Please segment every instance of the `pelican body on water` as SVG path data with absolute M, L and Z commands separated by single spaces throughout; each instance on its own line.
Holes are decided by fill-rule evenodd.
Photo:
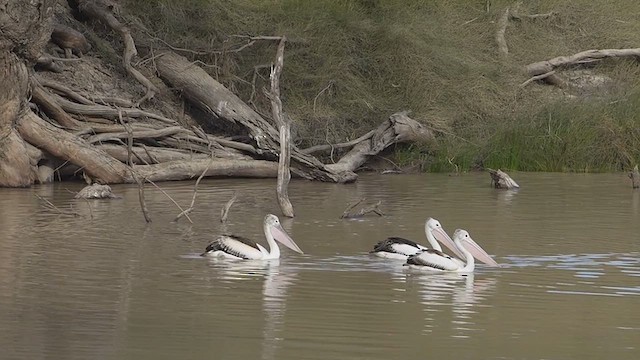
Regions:
M 247 238 L 231 235 L 221 235 L 207 246 L 202 256 L 218 257 L 232 259 L 261 260 L 278 259 L 280 256 L 280 250 L 276 242 L 276 240 L 291 249 L 302 254 L 303 252 L 282 227 L 277 216 L 269 214 L 265 216 L 263 227 L 266 239 L 269 246 L 269 251 L 261 245 Z
M 429 249 L 429 248 L 410 240 L 398 237 L 390 237 L 377 243 L 371 253 L 377 256 L 395 259 L 405 260 L 410 256 Z M 459 252 L 453 241 L 442 227 L 439 221 L 433 218 L 428 218 L 425 223 L 425 232 L 427 240 L 432 250 L 442 251 L 439 241 L 443 244 L 458 256 L 462 258 L 463 254 Z
M 454 233 L 453 241 L 460 252 L 464 255 L 465 264 L 440 251 L 429 249 L 408 257 L 407 261 L 405 265 L 417 268 L 440 272 L 452 272 L 469 273 L 475 271 L 475 266 L 474 257 L 489 265 L 499 267 L 499 264 L 486 253 L 471 237 L 467 231 L 458 228 Z

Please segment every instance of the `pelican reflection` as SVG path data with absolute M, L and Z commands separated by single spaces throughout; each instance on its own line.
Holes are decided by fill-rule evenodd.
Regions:
M 421 302 L 425 307 L 425 332 L 432 332 L 435 326 L 441 327 L 442 322 L 435 318 L 437 313 L 441 313 L 447 308 L 451 308 L 451 329 L 454 337 L 465 337 L 467 332 L 481 330 L 476 328 L 472 317 L 478 312 L 478 308 L 484 306 L 488 307 L 491 305 L 485 305 L 488 296 L 493 293 L 497 281 L 496 278 L 489 278 L 475 279 L 475 274 L 444 273 L 442 274 L 421 274 L 416 276 L 415 281 L 421 285 L 419 292 Z

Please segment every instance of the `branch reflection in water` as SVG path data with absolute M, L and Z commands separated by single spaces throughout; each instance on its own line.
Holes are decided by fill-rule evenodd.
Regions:
M 424 333 L 431 333 L 434 327 L 442 328 L 442 323 L 431 314 L 435 312 L 441 312 L 446 308 L 451 308 L 451 328 L 453 337 L 469 337 L 468 332 L 482 330 L 474 327 L 473 316 L 478 312 L 477 307 L 489 307 L 487 299 L 494 291 L 498 279 L 492 277 L 476 279 L 474 273 L 467 274 L 445 273 L 443 274 L 411 274 L 412 278 L 420 287 L 419 291 L 420 301 L 425 307 L 425 326 Z
M 286 300 L 289 287 L 297 281 L 298 276 L 296 268 L 281 265 L 279 259 L 267 261 L 234 261 L 214 259 L 210 259 L 220 270 L 220 278 L 224 281 L 236 281 L 259 277 L 263 278 L 262 296 L 264 320 L 262 347 L 262 359 L 266 360 L 277 359 L 276 353 L 283 338 L 279 336 L 283 329 L 284 318 L 286 311 Z

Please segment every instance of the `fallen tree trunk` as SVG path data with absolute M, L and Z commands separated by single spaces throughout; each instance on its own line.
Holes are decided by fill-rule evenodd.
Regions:
M 217 160 L 213 162 L 209 159 L 201 159 L 203 160 L 181 161 L 175 161 L 152 165 L 141 165 L 133 166 L 133 170 L 142 178 L 153 181 L 170 181 L 191 179 L 199 176 L 204 172 L 204 176 L 211 177 L 236 177 L 259 178 L 276 178 L 279 164 L 271 161 L 255 160 Z
M 133 154 L 133 164 L 138 165 L 145 165 L 161 163 L 173 161 L 185 161 L 211 159 L 211 156 L 206 154 L 194 153 L 177 149 L 173 149 L 149 147 L 144 147 L 134 146 L 131 150 Z M 128 150 L 125 146 L 112 144 L 103 144 L 95 146 L 97 149 L 105 151 L 107 154 L 124 163 L 128 160 Z
M 336 172 L 349 171 L 354 171 L 366 162 L 370 157 L 378 154 L 392 144 L 406 141 L 427 142 L 434 140 L 434 134 L 428 129 L 416 121 L 408 117 L 408 112 L 404 111 L 392 115 L 377 128 L 372 136 L 357 144 L 335 164 L 327 165 L 328 168 Z
M 219 119 L 243 126 L 255 142 L 255 146 L 262 151 L 262 155 L 273 160 L 278 157 L 280 149 L 278 131 L 234 94 L 210 76 L 202 69 L 191 62 L 184 57 L 172 52 L 165 52 L 155 60 L 160 77 L 171 84 L 175 89 L 180 90 L 182 95 L 202 110 Z M 342 172 L 331 170 L 314 157 L 303 153 L 299 149 L 292 147 L 291 159 L 299 174 L 306 178 L 335 182 L 348 182 L 353 181 L 358 177 L 351 171 Z

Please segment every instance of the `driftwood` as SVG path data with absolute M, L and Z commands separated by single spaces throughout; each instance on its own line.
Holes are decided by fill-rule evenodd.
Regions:
M 79 199 L 109 199 L 120 198 L 113 194 L 110 185 L 92 184 L 85 187 L 74 196 L 74 198 Z
M 180 218 L 184 216 L 185 217 L 192 223 L 193 223 L 191 219 L 187 216 L 193 211 L 195 203 L 195 202 L 197 195 L 197 189 L 200 182 L 206 173 L 207 167 L 198 178 L 194 186 L 194 191 L 191 202 L 189 208 L 185 209 L 181 213 L 177 215 L 173 222 L 177 222 Z
M 488 169 L 490 175 L 492 180 L 492 185 L 497 189 L 516 189 L 520 187 L 510 176 L 499 169 L 497 170 Z
M 284 36 L 279 42 L 277 50 L 275 65 L 272 67 L 270 76 L 271 84 L 271 88 L 270 92 L 265 91 L 271 103 L 273 118 L 279 128 L 279 136 L 280 150 L 276 191 L 279 204 L 284 216 L 290 217 L 294 217 L 294 210 L 288 196 L 288 186 L 291 177 L 290 170 L 291 145 L 290 124 L 290 119 L 282 115 L 282 103 L 280 97 L 279 79 L 283 66 L 284 50 L 286 38 Z
M 632 187 L 635 189 L 640 188 L 640 172 L 638 168 L 638 165 L 635 165 L 633 169 L 629 174 L 629 177 L 632 181 Z
M 224 120 L 232 124 L 240 125 L 244 127 L 255 143 L 255 147 L 265 156 L 276 160 L 280 151 L 279 132 L 243 101 L 197 66 L 184 57 L 172 52 L 165 52 L 155 60 L 159 75 L 176 89 L 181 91 L 182 95 L 200 109 L 212 115 L 212 119 Z M 354 182 L 357 176 L 352 171 L 340 172 L 331 170 L 314 157 L 303 153 L 292 145 L 291 161 L 300 176 L 311 179 L 334 182 Z
M 81 59 L 59 59 L 43 52 L 46 43 L 50 41 L 64 48 L 67 56 L 82 55 L 91 48 L 81 33 L 67 26 L 53 25 L 54 6 L 52 2 L 16 0 L 18 6 L 0 10 L 0 23 L 4 24 L 0 36 L 0 77 L 1 83 L 10 85 L 0 90 L 0 186 L 30 186 L 36 181 L 52 181 L 54 176 L 83 176 L 95 184 L 138 183 L 142 206 L 145 182 L 191 179 L 198 176 L 273 177 L 279 176 L 278 189 L 280 197 L 288 199 L 287 189 L 290 176 L 340 183 L 354 181 L 358 177 L 353 172 L 369 158 L 395 142 L 408 141 L 422 141 L 434 135 L 404 114 L 395 114 L 380 127 L 352 141 L 334 145 L 328 144 L 300 151 L 290 140 L 289 117 L 283 116 L 279 90 L 279 78 L 283 62 L 284 39 L 279 37 L 251 37 L 247 46 L 259 40 L 280 41 L 272 74 L 271 91 L 267 92 L 272 104 L 272 116 L 277 126 L 270 123 L 235 95 L 190 61 L 169 51 L 144 54 L 154 63 L 160 78 L 148 78 L 135 68 L 132 61 L 138 52 L 127 23 L 121 19 L 116 0 L 79 0 L 69 4 L 84 20 L 97 20 L 119 35 L 123 43 L 122 64 L 125 72 L 147 89 L 144 97 L 136 102 L 103 94 L 91 94 L 82 83 L 76 89 L 51 79 L 51 74 L 43 73 L 35 74 L 29 68 L 42 59 L 41 64 L 65 61 L 72 66 L 92 67 L 96 74 L 105 73 L 103 69 Z M 234 125 L 241 132 L 231 140 L 207 134 L 198 126 L 187 126 L 152 109 L 139 109 L 140 102 L 155 95 L 160 80 L 170 83 L 185 99 L 211 115 L 210 120 Z M 337 148 L 350 150 L 337 164 L 325 165 L 310 152 Z M 73 18 L 67 16 L 66 24 L 73 24 Z M 277 158 L 281 164 L 281 172 L 276 162 Z
M 532 78 L 540 75 L 549 74 L 541 79 L 546 82 L 558 86 L 565 86 L 566 82 L 552 72 L 558 68 L 594 62 L 607 58 L 618 57 L 640 57 L 640 48 L 632 49 L 614 49 L 588 50 L 568 56 L 562 56 L 543 61 L 532 63 L 525 67 L 526 71 Z
M 55 205 L 45 198 L 37 194 L 34 194 L 35 197 L 42 201 L 43 207 L 48 210 L 56 213 L 60 215 L 65 215 L 77 217 L 81 215 L 77 212 L 72 210 L 64 210 L 57 207 Z
M 372 156 L 376 155 L 392 144 L 397 143 L 410 141 L 415 142 L 428 142 L 433 141 L 434 137 L 433 132 L 414 120 L 408 117 L 408 112 L 404 111 L 392 115 L 377 128 L 372 136 L 357 144 L 335 164 L 327 165 L 328 168 L 336 172 L 349 171 L 354 171 L 362 165 Z
M 340 217 L 342 219 L 346 219 L 359 218 L 364 216 L 369 213 L 373 213 L 379 216 L 384 216 L 384 213 L 378 208 L 383 202 L 379 201 L 374 204 L 366 206 L 355 212 L 351 211 L 360 204 L 365 201 L 365 198 L 362 198 L 357 201 L 353 203 L 349 204 Z

